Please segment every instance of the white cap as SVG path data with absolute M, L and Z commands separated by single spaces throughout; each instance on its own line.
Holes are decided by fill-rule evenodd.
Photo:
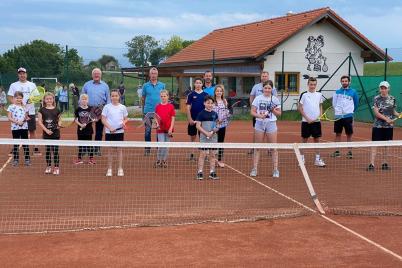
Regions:
M 382 81 L 379 85 L 380 89 L 382 87 L 386 87 L 388 90 L 390 88 L 390 84 L 386 81 Z
M 17 70 L 18 74 L 19 72 L 23 72 L 26 73 L 27 72 L 25 68 L 21 67 Z

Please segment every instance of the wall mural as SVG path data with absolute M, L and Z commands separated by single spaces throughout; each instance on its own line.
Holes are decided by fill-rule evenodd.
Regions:
M 327 57 L 323 56 L 322 49 L 321 49 L 325 44 L 323 35 L 319 35 L 316 39 L 314 36 L 309 36 L 307 40 L 308 41 L 307 46 L 305 49 L 305 58 L 306 58 L 308 62 L 307 69 L 308 71 L 323 72 L 328 72 L 328 67 L 326 63 Z M 327 76 L 325 75 L 325 77 L 329 77 Z

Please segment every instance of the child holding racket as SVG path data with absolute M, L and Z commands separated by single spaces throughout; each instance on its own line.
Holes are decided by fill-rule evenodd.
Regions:
M 200 143 L 217 143 L 217 133 L 216 124 L 217 120 L 217 112 L 213 111 L 214 101 L 213 97 L 209 96 L 205 96 L 204 103 L 205 109 L 200 112 L 197 116 L 196 121 L 196 127 L 200 134 Z M 215 169 L 216 158 L 215 157 L 216 150 L 208 148 L 200 148 L 200 153 L 198 161 L 198 170 L 197 174 L 196 179 L 201 180 L 203 179 L 203 170 L 205 158 L 208 155 L 209 158 L 210 168 L 209 178 L 214 180 L 218 178 Z
M 160 120 L 159 123 L 159 127 L 157 130 L 157 142 L 169 142 L 173 132 L 175 119 L 175 110 L 173 105 L 168 102 L 169 98 L 169 94 L 167 90 L 161 90 L 160 95 L 161 103 L 157 105 L 155 109 L 155 113 L 159 116 Z M 166 168 L 167 164 L 168 148 L 163 148 L 158 148 L 157 156 L 157 160 L 154 167 L 162 167 Z
M 75 120 L 74 120 L 77 125 L 77 136 L 78 140 L 92 140 L 93 132 L 93 125 L 90 119 L 91 108 L 88 104 L 88 95 L 83 93 L 80 97 L 79 105 L 75 111 Z M 93 157 L 94 153 L 93 152 L 93 148 L 89 146 L 79 146 L 78 153 L 78 159 L 73 163 L 78 164 L 82 164 L 84 163 L 82 158 L 84 154 L 88 154 L 89 158 L 88 164 L 96 164 Z
M 375 120 L 373 124 L 372 133 L 372 141 L 388 141 L 393 139 L 394 118 L 395 119 L 399 118 L 400 114 L 396 110 L 396 102 L 393 96 L 389 95 L 390 85 L 387 81 L 384 81 L 379 84 L 379 88 L 380 94 L 374 97 L 374 103 L 373 108 L 375 116 Z M 371 153 L 371 160 L 369 165 L 366 171 L 374 171 L 375 167 L 375 160 L 377 152 L 377 148 L 372 146 Z M 385 146 L 383 156 L 383 162 L 381 166 L 382 171 L 391 169 L 387 162 L 387 148 Z
M 105 127 L 105 141 L 124 141 L 124 129 L 128 120 L 128 114 L 126 106 L 120 104 L 120 94 L 118 89 L 112 89 L 110 95 L 111 103 L 105 105 L 102 111 L 102 122 Z M 117 148 L 118 162 L 117 176 L 124 176 L 124 173 L 122 165 L 123 160 L 122 147 Z M 112 176 L 112 163 L 113 157 L 111 151 L 109 151 L 108 158 L 108 168 L 106 174 L 108 177 Z
M 218 143 L 223 143 L 225 138 L 226 128 L 228 124 L 228 117 L 230 116 L 228 107 L 228 103 L 224 95 L 225 90 L 224 89 L 224 85 L 220 84 L 219 84 L 215 86 L 214 95 L 215 103 L 214 108 L 213 110 L 217 113 L 219 122 L 218 126 L 217 139 Z M 224 149 L 219 147 L 218 152 L 218 163 L 217 161 L 218 166 L 222 168 L 224 167 L 224 163 L 222 161 Z
M 55 103 L 55 97 L 53 93 L 47 92 L 44 97 L 42 106 L 38 112 L 38 122 L 43 131 L 43 139 L 60 140 L 60 132 L 59 128 L 61 124 L 60 116 L 60 112 Z M 53 162 L 54 166 L 53 171 L 53 175 L 60 175 L 59 160 L 59 146 L 55 145 L 46 145 L 46 152 L 45 157 L 47 166 L 45 170 L 45 174 L 49 174 L 52 173 L 52 153 L 53 155 Z
M 9 106 L 7 110 L 8 114 L 8 119 L 11 123 L 11 127 L 12 135 L 13 139 L 28 139 L 28 126 L 27 122 L 28 116 L 27 111 L 23 104 L 23 93 L 17 90 L 14 94 L 13 103 Z M 16 167 L 19 163 L 19 147 L 16 143 L 13 147 L 13 160 L 12 165 Z M 27 166 L 31 165 L 30 160 L 29 145 L 23 145 L 24 154 L 25 160 L 25 165 Z
M 254 130 L 255 140 L 256 143 L 262 143 L 266 139 L 268 143 L 277 143 L 277 126 L 276 124 L 277 118 L 281 113 L 281 108 L 280 103 L 277 97 L 273 96 L 271 83 L 268 81 L 263 84 L 263 94 L 258 96 L 253 100 L 251 110 L 251 115 L 256 118 L 255 131 Z M 250 173 L 250 176 L 253 177 L 257 176 L 258 172 L 258 166 L 260 154 L 258 149 L 255 149 L 253 153 L 253 168 Z M 278 153 L 275 148 L 272 155 L 273 165 L 273 172 L 272 176 L 275 178 L 279 178 L 278 161 Z
M 191 142 L 196 142 L 197 136 L 196 118 L 200 112 L 204 110 L 204 98 L 209 95 L 203 91 L 203 80 L 200 78 L 194 78 L 194 89 L 187 97 L 187 111 L 188 129 L 188 133 Z M 190 160 L 195 160 L 193 152 L 190 155 Z
M 310 77 L 307 83 L 308 87 L 308 91 L 302 93 L 300 97 L 299 102 L 298 109 L 302 116 L 301 133 L 303 143 L 307 143 L 309 138 L 309 137 L 313 136 L 314 143 L 319 143 L 320 139 L 322 135 L 321 127 L 321 123 L 319 119 L 322 112 L 322 108 L 323 98 L 321 93 L 316 91 L 317 79 L 313 77 Z M 318 149 L 317 149 L 315 157 L 314 165 L 320 167 L 325 167 L 325 162 L 321 159 L 320 154 Z M 304 155 L 301 156 L 304 162 Z

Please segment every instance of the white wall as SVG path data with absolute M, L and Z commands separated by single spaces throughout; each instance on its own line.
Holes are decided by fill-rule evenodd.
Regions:
M 269 71 L 271 80 L 275 80 L 275 73 L 282 71 L 282 51 L 285 51 L 285 72 L 296 72 L 300 73 L 300 84 L 299 94 L 307 90 L 307 80 L 303 78 L 303 74 L 316 77 L 319 75 L 326 75 L 331 76 L 332 74 L 349 54 L 351 52 L 359 74 L 362 75 L 364 62 L 360 55 L 362 49 L 349 38 L 336 28 L 329 23 L 325 22 L 312 25 L 292 37 L 287 41 L 278 47 L 274 55 L 267 56 L 263 69 Z M 328 72 L 307 71 L 308 61 L 305 57 L 305 49 L 307 46 L 309 36 L 313 36 L 316 38 L 320 35 L 324 36 L 324 46 L 321 48 L 323 56 L 327 58 L 326 63 L 328 67 Z M 336 89 L 340 87 L 340 77 L 348 73 L 348 61 L 345 64 L 330 81 L 323 90 Z M 298 95 L 290 95 L 288 99 L 284 104 L 284 110 L 291 109 L 292 104 L 298 101 Z M 317 91 L 325 83 L 328 79 L 318 79 Z M 333 92 L 323 91 L 324 96 L 328 98 L 332 96 Z M 351 74 L 356 75 L 352 65 Z

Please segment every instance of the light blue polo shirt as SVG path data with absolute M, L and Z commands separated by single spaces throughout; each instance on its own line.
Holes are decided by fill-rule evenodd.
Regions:
M 109 87 L 104 81 L 100 81 L 100 83 L 96 83 L 95 84 L 93 80 L 91 80 L 87 82 L 83 85 L 82 92 L 88 95 L 88 105 L 91 106 L 96 106 L 105 105 L 111 102 L 110 99 L 110 94 Z
M 165 89 L 165 84 L 161 82 L 157 81 L 158 82 L 154 85 L 149 81 L 143 85 L 142 94 L 143 97 L 145 97 L 144 112 L 145 113 L 151 112 L 155 112 L 155 109 L 156 105 L 160 103 L 160 91 Z
M 210 96 L 214 97 L 215 85 L 213 85 L 209 87 L 204 87 L 203 90 L 205 92 Z

